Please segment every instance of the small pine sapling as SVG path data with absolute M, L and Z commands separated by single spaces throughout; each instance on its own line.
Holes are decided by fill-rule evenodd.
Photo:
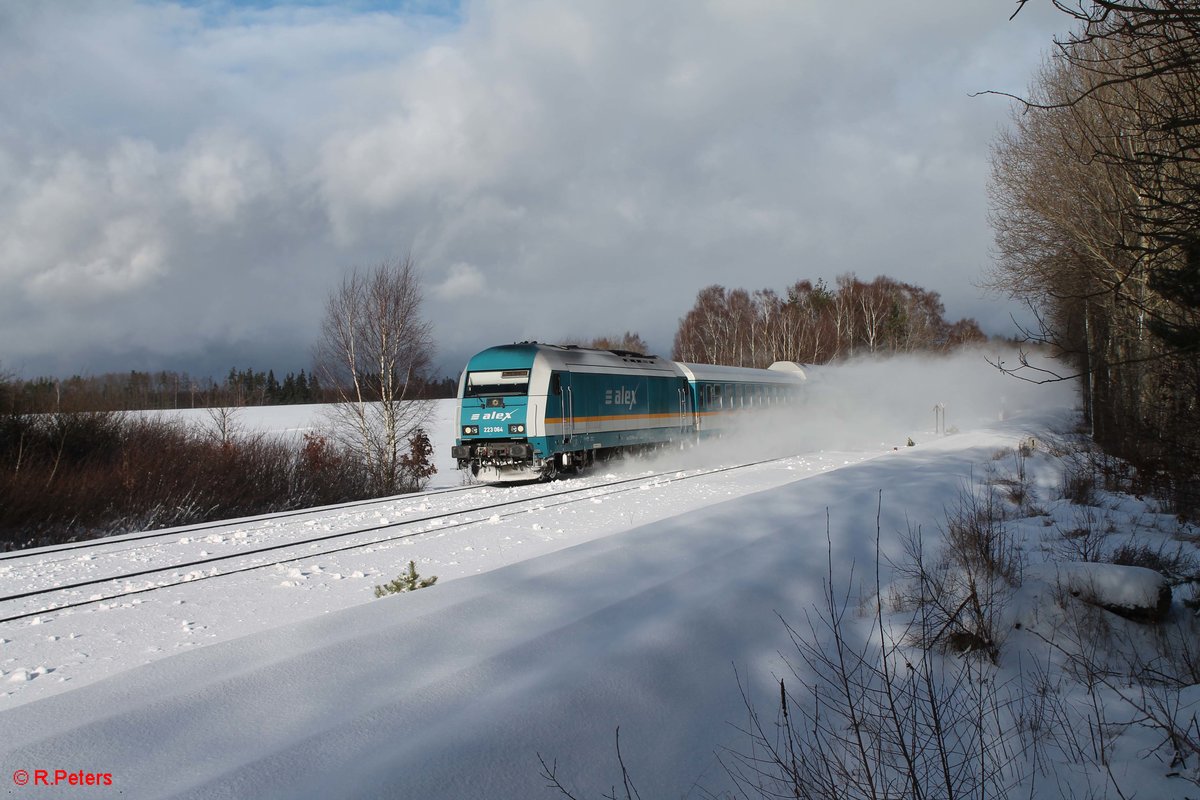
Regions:
M 384 585 L 375 585 L 375 596 L 379 598 L 392 594 L 413 591 L 434 585 L 437 580 L 437 576 L 426 578 L 421 578 L 415 569 L 415 562 L 410 560 L 407 572 L 403 573 L 394 580 Z

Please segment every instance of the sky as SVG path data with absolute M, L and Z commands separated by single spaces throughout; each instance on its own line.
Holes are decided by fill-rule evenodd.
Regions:
M 677 324 L 705 285 L 782 290 L 795 281 L 888 275 L 941 293 L 948 318 L 974 317 L 991 334 L 1013 334 L 1018 305 L 979 288 L 991 260 L 992 236 L 986 220 L 989 147 L 1011 112 L 1009 100 L 971 94 L 991 89 L 1020 93 L 1068 20 L 1045 3 L 1030 4 L 1011 22 L 1012 0 L 919 0 L 909 3 L 796 0 L 642 0 L 286 3 L 0 0 L 0 370 L 30 376 L 169 369 L 220 376 L 233 366 L 285 372 L 309 367 L 325 301 L 347 271 L 411 256 L 419 268 L 441 374 L 456 374 L 470 354 L 497 343 L 640 333 L 654 351 L 668 355 Z

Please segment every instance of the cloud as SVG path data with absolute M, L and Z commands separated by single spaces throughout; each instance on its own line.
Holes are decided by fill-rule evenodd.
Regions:
M 446 279 L 434 287 L 434 294 L 443 300 L 453 301 L 480 295 L 486 292 L 487 285 L 486 278 L 478 268 L 466 263 L 457 263 L 450 266 Z
M 325 296 L 346 269 L 413 254 L 430 280 L 426 306 L 447 363 L 497 341 L 640 331 L 656 350 L 667 351 L 676 323 L 705 284 L 780 289 L 796 280 L 885 274 L 941 292 L 951 316 L 973 316 L 999 330 L 1011 309 L 980 297 L 975 286 L 989 256 L 985 187 L 989 139 L 1008 111 L 1004 103 L 967 94 L 983 88 L 1021 89 L 1061 20 L 1049 9 L 1028 8 L 1011 23 L 1005 9 L 950 0 L 904 5 L 746 0 L 557 3 L 546 0 L 477 0 L 453 15 L 290 5 L 244 9 L 232 4 L 81 2 L 0 6 L 0 279 L 0 360 L 36 370 L 120 367 L 126 356 L 177 368 L 196 353 L 248 348 L 244 362 L 294 353 L 283 369 L 305 367 Z
M 74 152 L 36 162 L 22 180 L 16 181 L 2 202 L 3 216 L 0 241 L 0 273 L 10 291 L 23 294 L 30 303 L 86 303 L 142 289 L 162 271 L 166 246 L 156 186 L 160 158 L 155 148 L 144 143 L 121 141 L 106 159 L 89 160 Z
M 235 221 L 239 214 L 249 202 L 268 191 L 275 182 L 272 166 L 266 156 L 255 142 L 227 131 L 207 131 L 201 133 L 184 151 L 178 177 L 179 189 L 194 214 L 203 222 L 228 224 Z
M 36 302 L 82 304 L 108 300 L 112 295 L 125 294 L 136 291 L 160 274 L 163 268 L 164 245 L 153 229 L 136 216 L 124 216 L 103 224 L 97 232 L 95 240 L 78 255 L 65 253 L 48 268 L 32 276 L 27 284 L 30 298 Z

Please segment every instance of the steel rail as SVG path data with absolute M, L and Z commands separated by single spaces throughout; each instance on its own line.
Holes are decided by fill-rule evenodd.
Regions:
M 555 503 L 544 504 L 535 509 L 525 509 L 500 515 L 504 518 L 599 497 L 605 497 L 635 490 L 625 484 L 644 482 L 663 478 L 672 471 L 639 476 L 597 485 L 574 488 L 550 494 L 512 500 L 410 520 L 374 526 L 237 553 L 74 583 L 0 597 L 0 602 L 22 599 L 168 571 L 192 567 L 312 544 L 353 535 L 407 526 L 455 515 L 487 511 L 514 505 L 538 503 L 550 499 L 618 486 L 623 488 Z M 422 530 L 321 551 L 317 553 L 295 556 L 180 580 L 44 608 L 38 610 L 0 617 L 0 623 L 12 622 L 45 614 L 115 600 L 219 577 L 224 577 L 293 562 L 302 557 L 320 557 L 428 534 L 434 531 Z M 664 478 L 663 484 L 679 482 L 783 460 L 792 456 L 785 456 L 706 470 L 687 475 Z M 491 517 L 468 520 L 437 528 L 436 533 L 490 521 Z
M 0 562 L 40 555 L 81 550 L 217 529 L 237 524 L 289 518 L 309 514 L 323 514 L 328 512 L 365 506 L 479 489 L 477 485 L 439 489 L 417 493 L 395 495 L 379 498 L 372 498 L 329 505 L 248 516 L 151 531 L 121 534 L 83 541 L 0 553 Z M 136 548 L 126 548 L 115 552 L 127 552 Z

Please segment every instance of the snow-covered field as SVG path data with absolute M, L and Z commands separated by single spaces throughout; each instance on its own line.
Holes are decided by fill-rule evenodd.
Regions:
M 123 538 L 80 552 L 33 552 L 0 563 L 3 596 L 161 566 L 165 572 L 0 603 L 0 618 L 33 613 L 0 627 L 0 785 L 12 796 L 231 797 L 554 797 L 539 773 L 540 753 L 581 797 L 598 797 L 620 781 L 613 736 L 619 726 L 624 759 L 642 797 L 703 797 L 729 789 L 717 754 L 744 745 L 745 709 L 735 673 L 768 708 L 792 646 L 779 616 L 798 620 L 819 601 L 831 568 L 837 583 L 874 570 L 877 527 L 886 566 L 904 558 L 899 535 L 919 525 L 933 540 L 955 498 L 1009 462 L 996 456 L 1031 438 L 1044 443 L 1073 425 L 1073 394 L 1063 385 L 1037 387 L 1000 376 L 977 355 L 927 362 L 908 360 L 824 370 L 809 405 L 756 440 L 689 453 L 685 462 L 631 462 L 572 481 L 516 487 L 464 486 L 445 458 L 453 435 L 452 404 L 439 404 L 434 431 L 439 491 L 289 517 L 246 520 L 150 539 Z M 1026 629 L 1037 630 L 1052 577 L 1037 578 L 1051 528 L 1076 524 L 1080 508 L 1057 498 L 1063 463 L 1041 446 L 1023 465 L 1045 514 L 1014 524 L 1031 579 L 1008 613 Z M 1142 797 L 1178 796 L 1190 770 L 1161 764 L 1154 736 L 1131 729 L 1114 739 L 1109 759 L 1120 785 Z M 1115 532 L 1169 540 L 1179 525 L 1147 504 L 1125 497 L 1102 511 Z M 314 407 L 246 410 L 241 423 L 280 433 L 316 426 Z M 170 566 L 266 547 L 285 564 L 213 577 L 241 558 L 175 570 Z M 437 585 L 376 600 L 372 589 L 398 575 L 410 562 Z M 111 787 L 34 786 L 37 771 L 110 775 Z M 150 587 L 175 573 L 193 578 L 184 584 L 67 609 L 41 608 Z M 999 666 L 1006 681 L 1021 676 L 1019 659 L 1007 648 Z M 781 454 L 782 458 L 719 474 L 709 469 Z M 1061 797 L 1061 780 L 1046 779 L 1034 796 Z M 937 404 L 944 405 L 950 435 L 933 431 Z M 1107 779 L 1081 766 L 1076 770 L 1105 794 Z M 325 541 L 284 546 L 319 534 Z

